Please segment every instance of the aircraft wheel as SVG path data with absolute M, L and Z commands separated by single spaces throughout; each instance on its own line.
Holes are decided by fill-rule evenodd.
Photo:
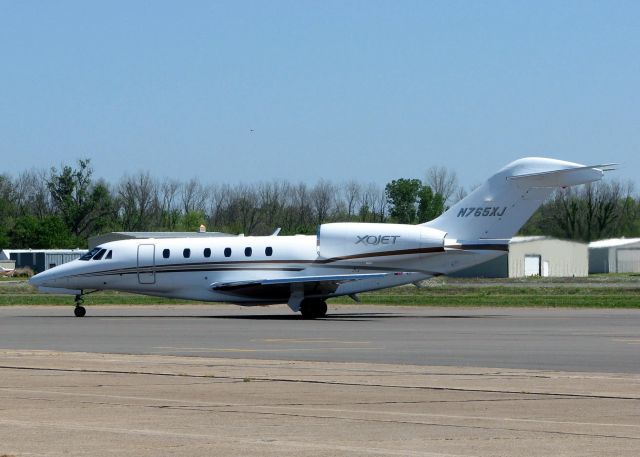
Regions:
M 325 301 L 321 300 L 316 306 L 316 317 L 326 317 L 327 311 L 327 305 Z
M 84 317 L 86 313 L 86 309 L 82 306 L 76 306 L 74 310 L 74 313 L 76 317 Z
M 323 300 L 304 300 L 301 305 L 300 311 L 302 315 L 303 319 L 313 319 L 318 318 L 325 317 L 327 312 L 327 303 Z

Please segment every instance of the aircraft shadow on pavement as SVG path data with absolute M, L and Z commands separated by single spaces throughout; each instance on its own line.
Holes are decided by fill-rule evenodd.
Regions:
M 306 320 L 297 314 L 259 314 L 245 315 L 237 314 L 215 315 L 125 315 L 120 314 L 114 315 L 94 315 L 88 314 L 84 319 L 120 319 L 124 320 L 135 319 L 223 319 L 235 320 L 300 321 Z M 509 316 L 503 314 L 477 315 L 472 314 L 466 315 L 423 315 L 407 314 L 366 312 L 358 313 L 350 312 L 352 313 L 329 313 L 326 317 L 314 319 L 320 321 L 375 321 L 404 318 L 407 319 L 425 319 L 429 320 L 442 319 L 481 319 L 504 318 Z M 79 319 L 72 315 L 28 316 L 22 316 L 32 318 L 44 318 Z
M 316 320 L 353 321 L 366 321 L 404 318 L 413 319 L 475 319 L 498 318 L 503 318 L 507 315 L 414 315 L 387 313 L 330 313 L 325 317 Z M 300 315 L 233 315 L 211 316 L 200 316 L 205 318 L 220 319 L 270 320 L 304 320 Z
M 95 315 L 89 313 L 81 320 L 92 319 L 126 320 L 141 319 L 179 319 L 183 320 L 194 319 L 218 319 L 260 321 L 306 321 L 299 314 L 273 314 L 235 315 L 231 314 L 227 315 L 142 315 L 138 314 L 134 315 L 130 314 L 126 315 L 109 315 L 105 314 Z M 407 316 L 383 313 L 351 313 L 347 314 L 328 314 L 326 317 L 314 319 L 320 321 L 361 321 L 398 318 L 407 317 Z M 70 315 L 26 316 L 20 316 L 28 318 L 79 319 L 71 314 Z

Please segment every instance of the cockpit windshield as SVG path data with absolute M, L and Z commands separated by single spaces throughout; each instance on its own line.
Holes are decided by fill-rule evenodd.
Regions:
M 93 258 L 92 260 L 101 260 L 104 255 L 105 254 L 107 250 L 105 249 L 101 249 Z
M 85 254 L 78 259 L 86 261 L 90 260 L 93 256 L 97 254 L 101 249 L 100 247 L 96 247 Z

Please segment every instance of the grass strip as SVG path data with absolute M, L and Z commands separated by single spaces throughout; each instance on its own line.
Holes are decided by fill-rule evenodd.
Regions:
M 386 290 L 359 294 L 360 301 L 365 304 L 376 304 L 418 306 L 519 307 L 571 307 L 600 308 L 640 308 L 640 288 L 604 287 L 591 287 L 584 285 L 579 287 L 527 286 L 520 287 L 516 286 L 458 287 L 454 285 L 446 285 L 419 289 L 405 286 Z M 331 299 L 330 303 L 350 303 L 348 296 Z
M 625 295 L 600 296 L 577 295 L 548 295 L 526 296 L 502 295 L 491 295 L 461 294 L 449 296 L 418 296 L 385 294 L 367 295 L 363 294 L 359 297 L 362 304 L 381 305 L 419 306 L 445 306 L 468 307 L 553 307 L 576 308 L 640 308 L 640 297 Z M 329 303 L 341 304 L 354 303 L 347 297 L 338 297 L 329 301 Z
M 215 304 L 211 302 L 205 302 L 181 300 L 130 294 L 120 294 L 97 293 L 84 296 L 84 303 L 89 306 L 96 305 L 155 305 L 159 304 L 170 305 L 193 304 Z M 30 294 L 4 294 L 0 296 L 0 306 L 21 305 L 66 305 L 70 306 L 74 304 L 74 297 L 70 295 Z
M 521 287 L 513 286 L 456 287 L 454 284 L 420 289 L 404 286 L 386 290 L 358 294 L 362 303 L 374 305 L 431 306 L 486 307 L 546 307 L 595 308 L 640 308 L 640 288 L 635 288 L 582 286 L 578 287 L 526 286 Z M 163 304 L 170 305 L 193 304 L 214 304 L 210 302 L 201 302 L 178 299 L 170 299 L 118 292 L 98 292 L 85 296 L 85 304 L 90 305 L 142 305 Z M 67 295 L 53 295 L 38 293 L 32 287 L 4 288 L 0 293 L 0 305 L 73 305 L 74 297 Z M 351 304 L 355 303 L 348 297 L 339 297 L 328 301 L 333 304 Z

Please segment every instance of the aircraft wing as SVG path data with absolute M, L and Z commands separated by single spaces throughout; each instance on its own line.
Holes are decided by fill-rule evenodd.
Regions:
M 367 273 L 365 274 L 350 274 L 328 275 L 304 276 L 296 276 L 267 279 L 241 281 L 215 282 L 210 285 L 211 289 L 220 291 L 231 290 L 255 286 L 268 286 L 298 284 L 319 285 L 325 284 L 328 285 L 333 284 L 335 285 L 346 282 L 359 280 L 381 278 L 389 275 L 399 273 Z

